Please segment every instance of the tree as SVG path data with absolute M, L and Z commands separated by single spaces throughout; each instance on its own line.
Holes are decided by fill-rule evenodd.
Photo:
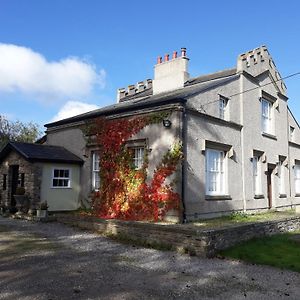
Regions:
M 9 121 L 5 116 L 1 115 L 0 116 L 0 150 L 8 141 L 25 142 L 32 142 L 36 141 L 41 134 L 41 130 L 38 124 L 32 122 L 26 123 L 25 123 L 18 121 Z

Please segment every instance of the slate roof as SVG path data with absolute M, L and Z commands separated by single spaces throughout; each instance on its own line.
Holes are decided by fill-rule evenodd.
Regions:
M 7 156 L 10 151 L 14 150 L 22 156 L 27 160 L 31 162 L 52 162 L 63 163 L 82 164 L 83 160 L 63 147 L 37 144 L 16 142 L 8 142 L 0 152 L 0 162 Z
M 118 103 L 95 110 L 69 118 L 46 124 L 44 126 L 48 128 L 66 124 L 91 119 L 96 117 L 136 110 L 148 107 L 157 107 L 165 104 L 185 102 L 187 97 L 204 92 L 209 89 L 237 78 L 239 77 L 236 68 L 226 70 L 190 79 L 186 82 L 184 87 L 179 89 L 154 95 L 151 88 L 135 94 L 122 98 L 122 102 Z

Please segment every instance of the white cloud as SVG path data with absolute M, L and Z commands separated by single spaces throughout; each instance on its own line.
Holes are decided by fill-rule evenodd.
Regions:
M 60 120 L 74 116 L 80 114 L 93 110 L 100 108 L 98 106 L 93 104 L 89 104 L 77 101 L 68 101 L 59 111 L 53 118 L 51 121 L 52 122 Z
M 35 96 L 39 99 L 45 99 L 54 101 L 63 99 L 78 98 L 86 96 L 97 86 L 103 88 L 105 84 L 105 71 L 102 69 L 98 71 L 94 65 L 76 57 L 70 57 L 62 59 L 58 61 L 47 61 L 44 56 L 28 48 L 23 47 L 10 44 L 6 44 L 0 43 L 0 91 L 7 92 L 19 92 Z

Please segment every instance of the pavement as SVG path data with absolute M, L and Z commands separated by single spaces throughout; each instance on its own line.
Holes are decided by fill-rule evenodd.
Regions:
M 271 267 L 254 265 L 232 260 L 214 258 L 214 259 L 199 258 L 168 251 L 161 251 L 122 244 L 99 235 L 63 225 L 55 222 L 49 223 L 37 223 L 0 217 L 0 299 L 14 300 L 19 299 L 45 299 L 49 300 L 60 299 L 285 299 L 300 299 L 300 274 Z

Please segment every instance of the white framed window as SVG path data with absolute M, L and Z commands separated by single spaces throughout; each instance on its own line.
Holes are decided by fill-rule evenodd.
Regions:
M 70 188 L 71 186 L 71 170 L 69 169 L 64 168 L 64 169 L 59 168 L 55 168 L 53 169 L 52 178 L 52 188 Z
M 262 193 L 261 176 L 261 168 L 260 157 L 256 156 L 253 156 L 252 160 L 253 178 L 253 185 L 254 193 L 255 195 L 259 195 Z
M 300 164 L 296 164 L 294 168 L 294 172 L 295 184 L 295 192 L 296 194 L 300 194 Z
M 290 141 L 294 141 L 295 128 L 291 126 L 290 127 L 290 131 L 289 129 L 290 137 Z
M 270 101 L 263 99 L 261 100 L 262 112 L 261 118 L 262 122 L 262 132 L 266 133 L 271 134 L 273 133 L 272 114 L 272 104 Z
M 224 121 L 226 116 L 225 114 L 226 112 L 227 102 L 228 102 L 227 99 L 223 98 L 225 97 L 220 97 L 219 102 L 219 118 L 223 119 Z
M 143 167 L 144 161 L 145 147 L 139 146 L 137 147 L 129 147 L 132 149 L 133 153 L 133 163 L 136 170 L 141 169 Z
M 225 157 L 225 153 L 226 152 L 212 149 L 206 149 L 205 154 L 206 152 L 206 195 L 225 195 L 226 189 L 226 167 L 225 163 L 226 161 Z
M 285 188 L 285 168 L 282 160 L 279 160 L 278 165 L 278 176 L 279 182 L 278 180 L 279 187 L 278 185 L 279 193 L 280 195 L 284 195 L 286 193 Z
M 100 157 L 98 152 L 94 151 L 93 153 L 92 151 L 92 190 L 99 190 L 100 186 Z

